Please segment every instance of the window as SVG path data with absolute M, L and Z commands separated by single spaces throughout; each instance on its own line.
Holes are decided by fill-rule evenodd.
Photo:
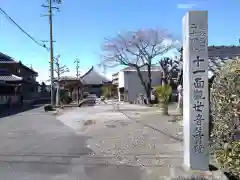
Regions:
M 20 67 L 19 69 L 18 67 L 16 71 L 19 75 L 21 72 Z

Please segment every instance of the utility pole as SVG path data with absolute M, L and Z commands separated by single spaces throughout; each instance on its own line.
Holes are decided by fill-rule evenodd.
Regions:
M 81 60 L 77 58 L 74 62 L 76 65 L 76 75 L 78 79 L 80 76 L 79 67 L 80 61 Z
M 56 9 L 59 10 L 59 8 L 55 7 L 52 6 L 52 0 L 49 0 L 48 1 L 48 5 L 42 5 L 42 7 L 48 8 L 48 15 L 47 15 L 49 18 L 49 25 L 50 41 L 50 68 L 51 84 L 51 104 L 53 107 L 54 103 L 54 64 L 53 60 L 54 62 L 53 55 L 53 35 L 52 18 L 53 14 L 52 13 L 52 9 Z M 60 5 L 61 1 L 53 0 L 55 2 Z
M 79 69 L 80 65 L 79 67 L 80 61 L 80 59 L 79 58 L 75 58 L 77 59 L 73 62 L 76 64 L 76 75 L 77 79 L 79 79 L 80 82 L 80 74 Z M 77 91 L 77 102 L 79 105 L 80 97 L 80 91 L 79 93 L 80 90 L 78 86 Z
M 59 84 L 62 73 L 63 75 L 65 72 L 69 72 L 69 69 L 65 66 L 67 65 L 60 65 L 59 61 L 60 57 L 60 55 L 59 55 L 55 58 L 54 59 L 54 60 L 56 68 L 53 70 L 55 71 L 57 75 L 57 80 L 56 78 L 57 83 L 57 87 L 56 100 L 56 105 L 60 105 L 60 84 Z

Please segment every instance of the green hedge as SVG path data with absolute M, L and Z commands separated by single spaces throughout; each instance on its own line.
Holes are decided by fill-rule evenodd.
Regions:
M 237 131 L 239 127 L 240 115 L 240 73 L 239 69 L 240 61 L 238 60 L 233 60 L 223 66 L 221 70 L 217 73 L 212 85 L 210 96 L 211 113 L 212 119 L 212 128 L 210 140 L 211 140 L 211 145 L 212 153 L 215 157 L 221 168 L 240 178 L 240 140 L 235 139 Z

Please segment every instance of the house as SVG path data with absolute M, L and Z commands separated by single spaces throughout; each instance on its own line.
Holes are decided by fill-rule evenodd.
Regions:
M 112 74 L 112 84 L 117 86 L 118 88 L 118 82 L 119 84 L 118 79 L 119 72 Z
M 38 83 L 36 80 L 37 75 L 38 77 L 38 73 L 32 69 L 24 65 L 21 61 L 17 61 L 11 57 L 2 53 L 0 53 L 0 79 L 2 86 L 12 86 L 19 87 L 19 93 L 21 93 L 25 98 L 29 98 L 35 93 L 38 91 Z
M 0 109 L 2 109 L 7 103 L 8 105 L 9 99 L 10 101 L 10 96 L 12 96 L 12 100 L 14 104 L 20 100 L 19 97 L 21 86 L 20 86 L 22 82 L 22 78 L 11 74 L 6 70 L 0 68 Z
M 92 66 L 85 74 L 80 77 L 84 85 L 83 86 L 83 92 L 85 93 L 94 94 L 98 97 L 100 97 L 101 93 L 101 88 L 104 84 L 108 83 L 112 83 L 108 79 L 96 71 L 94 67 Z
M 143 94 L 144 96 L 146 94 L 137 72 L 135 68 L 133 67 L 127 67 L 119 72 L 112 75 L 113 83 L 114 84 L 118 86 L 118 95 L 119 101 L 127 101 L 132 102 L 136 101 L 139 96 L 139 94 Z M 161 76 L 162 78 L 162 69 L 160 66 L 152 65 L 151 71 L 152 85 L 153 86 L 160 85 L 162 82 Z M 148 74 L 147 67 L 148 66 L 144 65 L 140 67 L 140 70 L 144 81 L 148 81 Z

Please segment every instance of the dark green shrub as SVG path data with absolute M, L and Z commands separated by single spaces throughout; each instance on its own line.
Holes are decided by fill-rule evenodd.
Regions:
M 211 140 L 211 145 L 212 153 L 215 157 L 221 168 L 240 178 L 240 140 L 235 139 L 237 131 L 240 127 L 239 125 L 240 121 L 240 60 L 233 60 L 223 66 L 221 70 L 217 73 L 212 85 L 210 100 L 212 121 L 212 128 L 210 140 Z
M 72 102 L 72 98 L 70 96 L 66 95 L 65 95 L 61 97 L 61 102 L 64 104 L 70 104 Z
M 48 104 L 44 106 L 44 110 L 45 112 L 49 111 L 53 111 L 54 109 L 52 105 Z

